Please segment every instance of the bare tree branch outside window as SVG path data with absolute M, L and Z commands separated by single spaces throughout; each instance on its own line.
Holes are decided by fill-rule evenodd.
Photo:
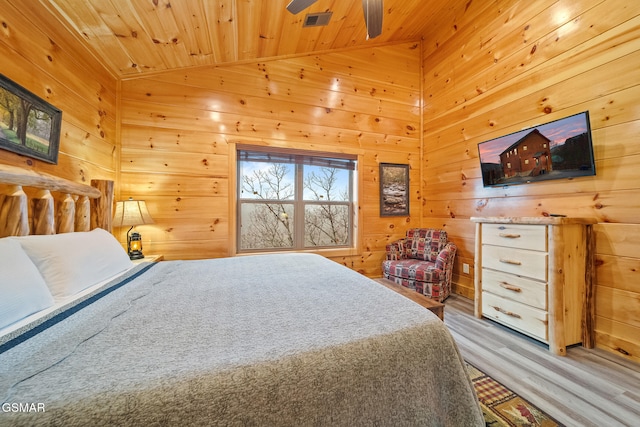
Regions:
M 287 249 L 345 246 L 350 244 L 352 221 L 350 190 L 351 171 L 343 168 L 311 165 L 300 163 L 240 162 L 240 222 L 239 226 L 240 250 Z
M 241 248 L 246 249 L 277 248 L 293 247 L 294 242 L 293 231 L 293 224 L 290 218 L 293 218 L 293 205 L 280 202 L 286 200 L 292 200 L 294 196 L 294 184 L 286 181 L 291 172 L 288 164 L 271 163 L 266 170 L 254 170 L 251 175 L 242 175 L 242 193 L 246 193 L 249 198 L 260 200 L 264 203 L 250 203 L 245 221 L 244 214 L 242 219 Z
M 348 206 L 325 203 L 319 204 L 307 205 L 305 211 L 305 243 L 309 246 L 347 245 L 349 236 L 349 211 Z M 312 200 L 329 202 L 349 200 L 348 193 L 348 188 L 339 188 L 338 179 L 339 172 L 345 172 L 335 168 L 321 167 L 319 172 L 313 171 L 305 176 L 304 187 L 307 193 L 312 195 Z

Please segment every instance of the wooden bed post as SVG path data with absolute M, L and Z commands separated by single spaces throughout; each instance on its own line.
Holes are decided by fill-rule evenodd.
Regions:
M 18 185 L 9 185 L 6 194 L 0 195 L 0 237 L 13 236 L 21 236 L 29 234 L 28 210 L 26 193 L 23 190 L 22 186 Z
M 102 194 L 101 198 L 91 200 L 91 229 L 97 228 L 101 228 L 111 233 L 112 229 L 113 204 L 114 194 L 114 182 L 110 180 L 91 180 L 91 186 L 98 189 Z
M 83 232 L 90 231 L 90 201 L 88 196 L 79 196 L 76 202 L 75 221 L 75 232 Z
M 63 197 L 59 204 L 57 212 L 57 216 L 56 233 L 67 233 L 75 231 L 75 202 L 70 194 L 66 192 Z
M 54 200 L 50 190 L 39 190 L 36 196 L 32 200 L 32 227 L 31 227 L 33 234 L 40 235 L 48 235 L 55 234 L 54 215 Z

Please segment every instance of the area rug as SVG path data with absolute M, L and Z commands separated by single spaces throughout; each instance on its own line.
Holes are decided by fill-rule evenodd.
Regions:
M 475 367 L 467 362 L 467 371 L 472 381 L 483 411 L 486 426 L 497 427 L 505 426 L 514 427 L 552 427 L 563 426 L 547 414 L 516 394 Z

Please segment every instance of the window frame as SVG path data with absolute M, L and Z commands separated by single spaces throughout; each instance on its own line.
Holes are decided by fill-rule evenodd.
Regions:
M 229 193 L 235 199 L 230 201 L 230 217 L 233 218 L 229 231 L 232 244 L 229 250 L 229 255 L 246 255 L 258 253 L 271 253 L 304 252 L 318 253 L 328 256 L 351 256 L 360 254 L 359 246 L 362 238 L 360 225 L 362 220 L 359 205 L 359 201 L 362 185 L 362 174 L 358 172 L 361 167 L 363 155 L 359 151 L 351 153 L 347 152 L 342 153 L 284 148 L 276 148 L 265 146 L 246 145 L 238 143 L 230 147 L 230 161 L 235 170 L 230 180 Z M 350 170 L 349 189 L 351 200 L 345 201 L 336 201 L 304 200 L 304 191 L 303 184 L 304 178 L 303 169 L 298 162 L 293 163 L 295 176 L 296 194 L 295 199 L 271 200 L 272 203 L 293 204 L 296 212 L 304 211 L 307 206 L 332 204 L 337 205 L 348 206 L 350 223 L 349 240 L 345 245 L 333 246 L 304 246 L 305 234 L 304 214 L 299 214 L 300 220 L 294 221 L 294 237 L 295 241 L 292 248 L 241 249 L 240 243 L 241 209 L 241 203 L 258 203 L 263 204 L 269 200 L 261 200 L 241 199 L 240 194 L 242 182 L 240 163 L 242 160 L 239 154 L 244 151 L 260 152 L 283 155 L 340 159 L 346 159 L 354 162 L 354 169 Z

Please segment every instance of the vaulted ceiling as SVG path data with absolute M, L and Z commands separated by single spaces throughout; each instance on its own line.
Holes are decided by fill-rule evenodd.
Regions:
M 296 16 L 286 10 L 288 0 L 40 0 L 40 4 L 53 14 L 72 35 L 80 40 L 99 61 L 117 77 L 126 78 L 167 70 L 204 65 L 222 64 L 259 59 L 418 40 L 432 35 L 435 27 L 454 26 L 455 9 L 463 8 L 473 0 L 384 0 L 382 35 L 367 41 L 362 0 L 319 0 Z M 327 26 L 302 28 L 306 13 L 334 12 Z

